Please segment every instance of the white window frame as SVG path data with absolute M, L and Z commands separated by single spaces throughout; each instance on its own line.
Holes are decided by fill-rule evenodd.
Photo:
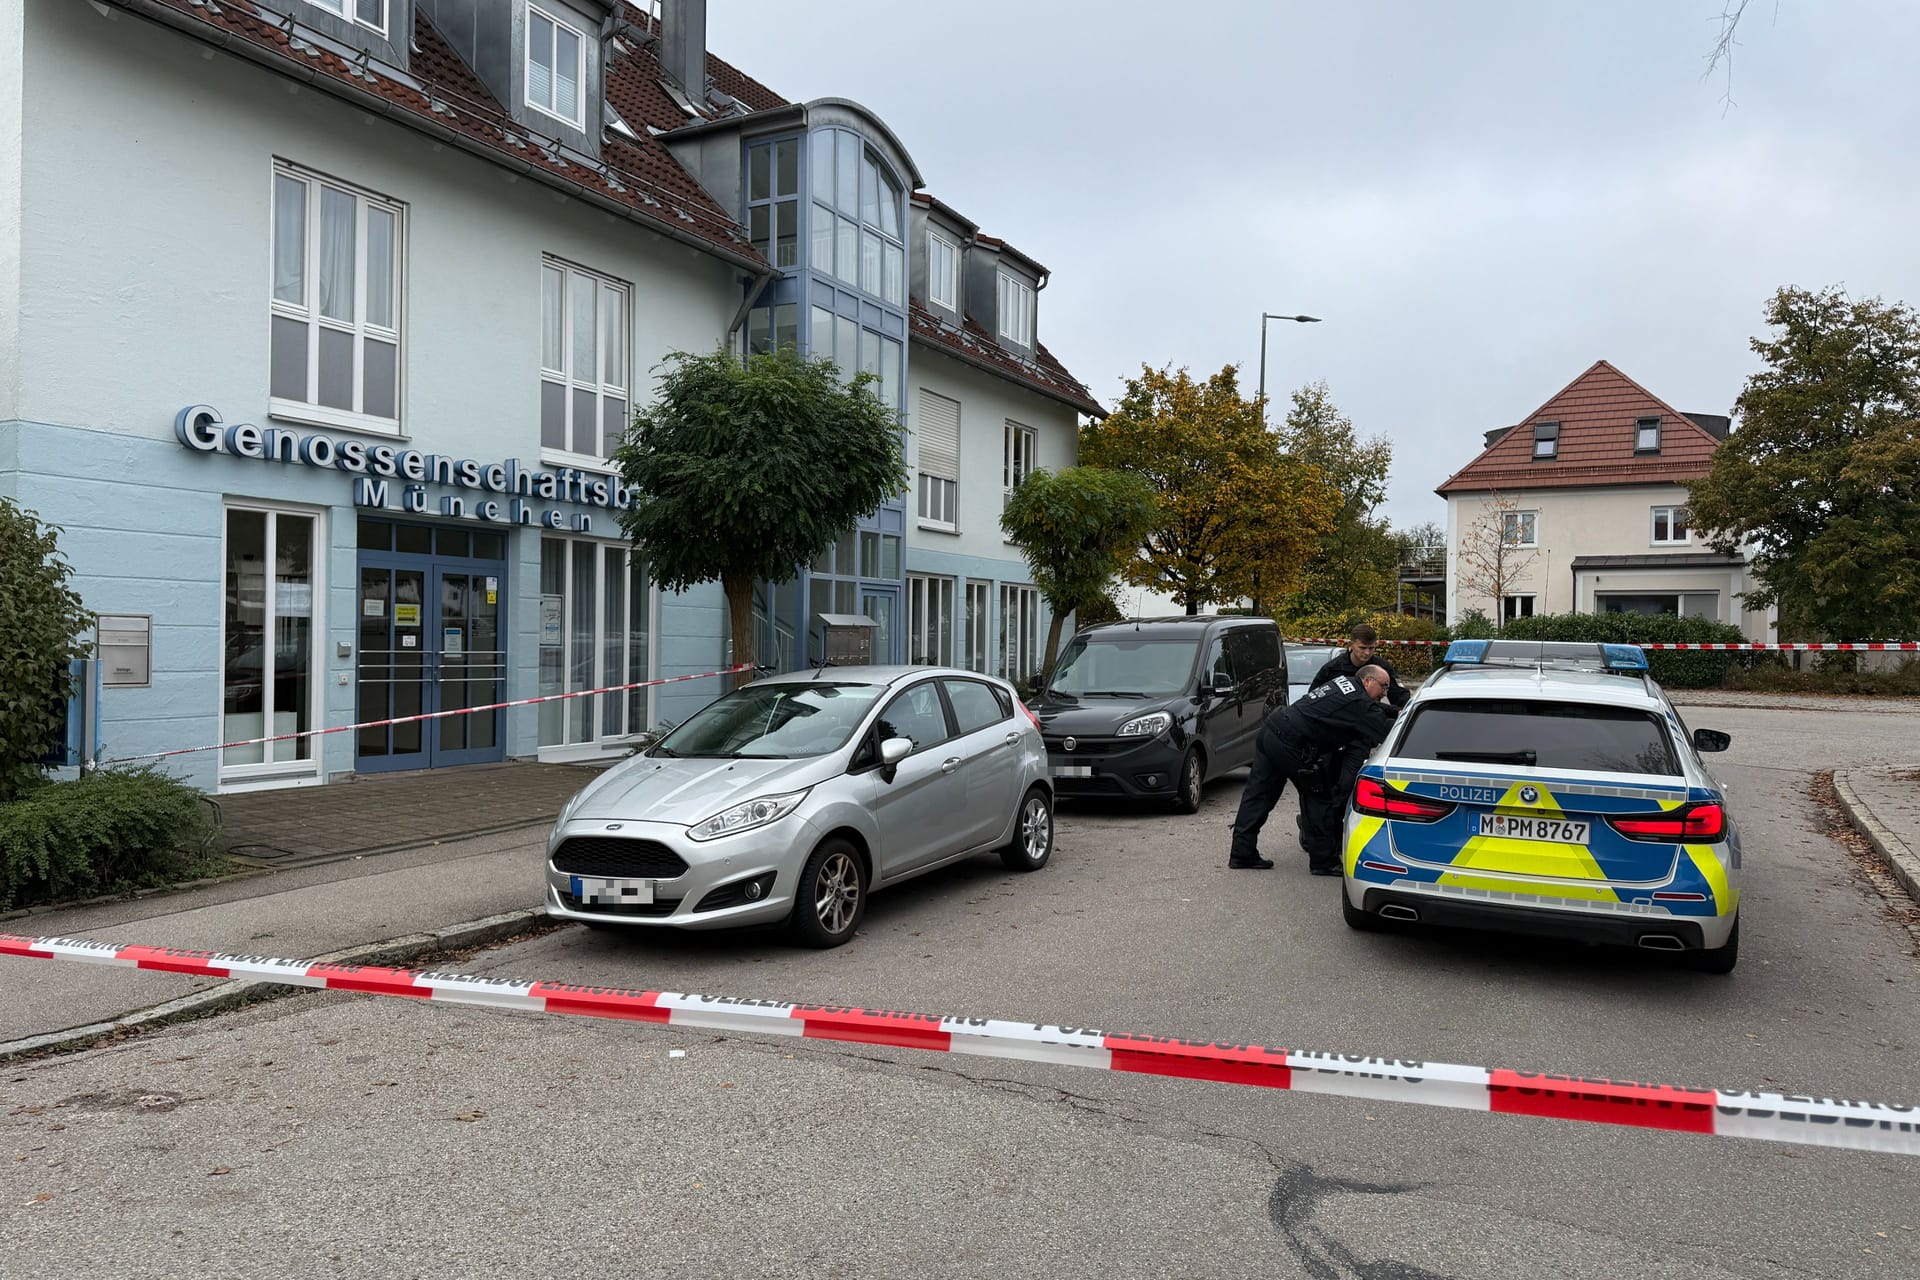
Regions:
M 1003 436 L 1003 508 L 1010 500 L 1013 492 L 1023 480 L 1037 468 L 1036 460 L 1038 431 L 1008 418 L 1004 423 Z
M 569 536 L 558 531 L 545 531 L 542 538 L 566 544 L 561 580 L 561 691 L 575 693 L 571 659 L 576 639 L 573 564 L 577 546 L 591 547 L 593 588 L 592 669 L 586 688 L 603 688 L 628 682 L 613 679 L 607 669 L 606 563 L 610 553 L 624 553 L 627 588 L 627 637 L 630 645 L 634 612 L 632 569 L 639 552 L 629 544 L 590 537 Z M 557 703 L 561 710 L 560 742 L 536 746 L 536 758 L 545 763 L 598 758 L 627 745 L 650 729 L 657 717 L 657 687 L 627 693 L 591 696 L 590 737 L 576 739 L 573 709 L 579 699 L 567 699 Z M 650 570 L 646 578 L 644 613 L 647 638 L 645 671 L 636 676 L 630 672 L 619 673 L 644 682 L 656 679 L 659 666 L 660 591 Z M 606 697 L 620 698 L 621 717 L 627 720 L 623 733 L 611 734 L 602 731 L 606 710 L 599 700 Z M 631 723 L 629 693 L 642 693 L 641 725 Z
M 603 472 L 607 465 L 606 457 L 577 451 L 570 447 L 575 440 L 574 407 L 576 390 L 594 394 L 595 438 L 604 442 L 606 405 L 610 398 L 625 402 L 625 420 L 630 422 L 634 407 L 631 394 L 633 363 L 633 289 L 629 283 L 551 255 L 542 255 L 540 292 L 542 312 L 540 331 L 542 344 L 539 360 L 541 385 L 556 384 L 563 388 L 564 447 L 546 446 L 541 425 L 542 457 L 588 465 Z M 596 289 L 594 348 L 596 365 L 591 376 L 582 378 L 573 367 L 575 332 L 573 294 L 577 278 L 592 281 Z M 547 274 L 551 270 L 561 276 L 560 313 L 560 368 L 549 365 L 545 353 Z M 609 377 L 605 325 L 607 314 L 605 295 L 609 291 L 617 295 L 621 329 L 620 355 L 622 367 L 618 381 Z
M 967 579 L 965 583 L 960 620 L 964 633 L 964 642 L 958 655 L 961 666 L 981 674 L 988 674 L 993 665 L 991 647 L 992 634 L 993 582 L 982 579 Z
M 938 575 L 908 574 L 906 578 L 907 596 L 907 661 L 911 664 L 927 664 L 945 667 L 954 667 L 958 614 L 957 609 L 958 591 L 955 579 Z
M 584 131 L 585 106 L 588 95 L 587 70 L 587 37 L 581 29 L 537 4 L 529 4 L 525 43 L 525 64 L 523 70 L 528 108 Z M 557 40 L 559 31 L 564 30 L 575 37 L 577 50 L 575 62 L 576 112 L 572 117 L 559 113 L 553 106 L 537 102 L 532 95 L 532 82 L 534 39 L 534 21 L 536 17 L 553 24 L 554 32 L 548 48 L 557 73 Z M 549 97 L 558 78 L 557 74 L 549 85 Z
M 406 354 L 405 330 L 407 217 L 405 205 L 369 190 L 277 159 L 271 167 L 269 194 L 268 281 L 269 325 L 276 316 L 307 325 L 307 399 L 299 400 L 269 395 L 269 413 L 272 417 L 310 424 L 399 436 L 404 417 Z M 321 316 L 319 296 L 320 234 L 319 210 L 326 189 L 355 200 L 355 248 L 353 320 L 349 322 Z M 305 189 L 302 301 L 295 303 L 277 299 L 274 277 L 274 236 L 277 232 L 277 195 L 281 179 L 299 182 Z M 376 208 L 392 215 L 394 222 L 391 326 L 372 324 L 367 318 L 368 209 Z M 351 334 L 353 345 L 354 410 L 344 410 L 318 403 L 320 371 L 319 344 L 321 330 Z M 394 416 L 386 417 L 365 413 L 365 346 L 368 340 L 391 343 L 395 349 Z
M 930 304 L 958 311 L 958 270 L 959 252 L 957 244 L 940 233 L 929 229 L 927 234 L 928 296 Z M 940 262 L 944 256 L 944 267 Z
M 1537 548 L 1539 544 L 1539 510 L 1506 511 L 1502 513 L 1501 537 L 1508 548 Z M 1519 536 L 1523 532 L 1531 536 Z M 1507 540 L 1512 529 L 1511 540 Z
M 1654 506 L 1650 513 L 1650 546 L 1679 546 L 1692 544 L 1690 514 L 1686 505 Z M 1661 527 L 1664 516 L 1669 536 L 1661 537 Z M 1676 522 L 1682 527 L 1678 537 L 1672 536 L 1672 531 Z
M 308 0 L 316 7 L 326 11 L 351 24 L 386 37 L 390 15 L 390 0 L 373 0 L 379 10 L 380 19 L 377 25 L 368 21 L 360 15 L 360 0 Z
M 916 419 L 921 469 L 918 473 L 916 496 L 916 516 L 919 527 L 951 534 L 958 531 L 957 491 L 962 441 L 962 407 L 960 402 L 922 387 L 919 391 Z M 929 457 L 926 446 L 931 432 L 930 422 L 946 405 L 951 405 L 952 439 L 951 475 L 941 468 L 944 460 Z
M 1042 658 L 1040 640 L 1044 610 L 1039 590 L 1031 584 L 1002 582 L 999 590 L 1000 612 L 999 626 L 1000 648 L 998 675 L 1019 687 L 1040 671 Z
M 917 524 L 922 529 L 950 533 L 957 532 L 957 480 L 921 472 L 919 479 L 917 506 Z
M 273 716 L 282 709 L 273 706 L 271 656 L 280 615 L 280 592 L 277 585 L 279 515 L 310 518 L 313 543 L 310 549 L 310 669 L 307 724 L 317 730 L 325 725 L 325 685 L 331 678 L 322 656 L 329 639 L 327 612 L 328 510 L 324 507 L 233 499 L 222 504 L 219 561 L 223 594 L 228 556 L 228 515 L 237 511 L 266 515 L 265 567 L 273 575 L 266 585 L 262 660 L 264 736 L 273 732 Z M 249 781 L 306 777 L 318 779 L 325 747 L 318 735 L 304 739 L 309 753 L 305 759 L 273 760 L 275 747 L 295 744 L 262 744 L 260 762 L 227 763 L 227 751 L 219 752 L 218 774 L 222 791 L 242 789 Z M 228 651 L 227 612 L 223 605 L 219 621 L 221 659 L 216 687 L 216 714 L 222 737 L 226 738 L 225 691 L 225 655 Z
M 1034 307 L 1034 289 L 1025 282 L 1002 271 L 998 276 L 998 334 L 1030 349 L 1033 345 Z
M 1536 593 L 1509 593 L 1501 599 L 1501 614 L 1503 624 L 1520 618 L 1534 616 L 1537 602 Z M 1519 607 L 1522 602 L 1526 604 L 1523 612 Z

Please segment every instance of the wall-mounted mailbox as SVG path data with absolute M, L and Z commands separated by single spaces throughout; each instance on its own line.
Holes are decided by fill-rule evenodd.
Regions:
M 833 666 L 867 665 L 873 661 L 873 650 L 877 621 L 864 615 L 854 615 L 823 613 L 819 615 L 822 625 L 825 660 Z
M 103 687 L 148 687 L 151 682 L 151 615 L 97 615 L 96 659 L 99 665 L 100 681 Z

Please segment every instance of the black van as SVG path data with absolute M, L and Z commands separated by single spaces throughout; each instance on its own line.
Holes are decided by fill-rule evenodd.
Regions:
M 1112 796 L 1171 799 L 1181 812 L 1196 812 L 1204 780 L 1250 764 L 1262 720 L 1271 708 L 1285 704 L 1287 693 L 1283 643 L 1273 620 L 1254 617 L 1189 616 L 1119 621 L 1079 630 L 1062 652 L 1050 682 L 1031 703 L 1045 740 L 1053 784 L 1059 797 Z

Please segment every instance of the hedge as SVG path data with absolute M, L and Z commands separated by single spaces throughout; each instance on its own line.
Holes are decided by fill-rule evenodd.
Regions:
M 1539 615 L 1508 621 L 1501 638 L 1549 641 L 1592 641 L 1616 643 L 1744 643 L 1746 638 L 1737 626 L 1698 618 L 1620 613 L 1572 613 Z M 1663 686 L 1675 688 L 1708 688 L 1721 686 L 1729 665 L 1750 666 L 1757 655 L 1716 652 L 1649 651 L 1650 674 Z
M 1423 679 L 1438 661 L 1437 646 L 1424 644 L 1400 645 L 1394 641 L 1415 640 L 1442 640 L 1450 638 L 1446 627 L 1431 620 L 1401 613 L 1386 612 L 1331 615 L 1288 615 L 1275 618 L 1285 636 L 1312 639 L 1342 640 L 1349 635 L 1353 626 L 1363 622 L 1372 624 L 1381 639 L 1381 654 L 1389 660 L 1402 678 Z
M 71 900 L 166 882 L 201 854 L 213 831 L 210 810 L 197 790 L 150 767 L 101 771 L 74 781 L 44 782 L 11 803 L 0 804 L 0 911 L 18 905 Z

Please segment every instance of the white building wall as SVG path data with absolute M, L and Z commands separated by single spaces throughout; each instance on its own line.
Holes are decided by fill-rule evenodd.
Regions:
M 18 260 L 20 332 L 0 331 L 16 388 L 0 417 L 17 453 L 7 480 L 66 530 L 62 543 L 90 609 L 154 615 L 154 687 L 110 691 L 102 707 L 112 755 L 218 741 L 222 495 L 306 504 L 322 517 L 327 594 L 315 617 L 327 724 L 352 718 L 351 658 L 335 654 L 354 639 L 354 515 L 349 477 L 342 473 L 192 453 L 173 439 L 173 417 L 186 404 L 212 404 L 227 421 L 286 427 L 267 416 L 272 162 L 278 156 L 405 204 L 401 447 L 538 468 L 541 254 L 555 254 L 633 285 L 629 358 L 636 402 L 649 397 L 646 376 L 668 349 L 706 350 L 721 341 L 739 294 L 734 271 L 718 260 L 147 22 L 59 0 L 24 0 L 25 58 L 0 57 L 0 103 L 27 64 L 24 147 L 0 126 L 0 175 L 18 150 L 21 180 L 0 185 L 25 194 L 18 236 L 0 234 L 0 282 Z M 666 602 L 653 646 L 662 675 L 720 666 L 726 624 L 715 585 Z M 512 530 L 504 632 L 524 658 L 508 673 L 508 697 L 535 692 L 539 534 Z M 679 720 L 718 689 L 689 683 L 658 700 L 655 717 Z M 509 755 L 532 754 L 535 732 L 530 714 L 507 722 Z M 324 739 L 326 771 L 350 769 L 353 745 L 341 734 Z M 0 6 L 0 54 L 23 22 L 21 5 Z M 620 538 L 615 512 L 585 507 L 595 535 Z M 212 759 L 186 757 L 191 778 L 212 785 Z M 0 193 L 0 231 L 19 197 Z
M 22 184 L 21 180 L 24 62 L 24 7 L 17 3 L 0 4 L 0 423 L 16 418 L 21 365 L 19 335 Z M 0 496 L 7 493 L 5 476 L 11 466 L 5 454 L 9 442 L 0 439 Z

